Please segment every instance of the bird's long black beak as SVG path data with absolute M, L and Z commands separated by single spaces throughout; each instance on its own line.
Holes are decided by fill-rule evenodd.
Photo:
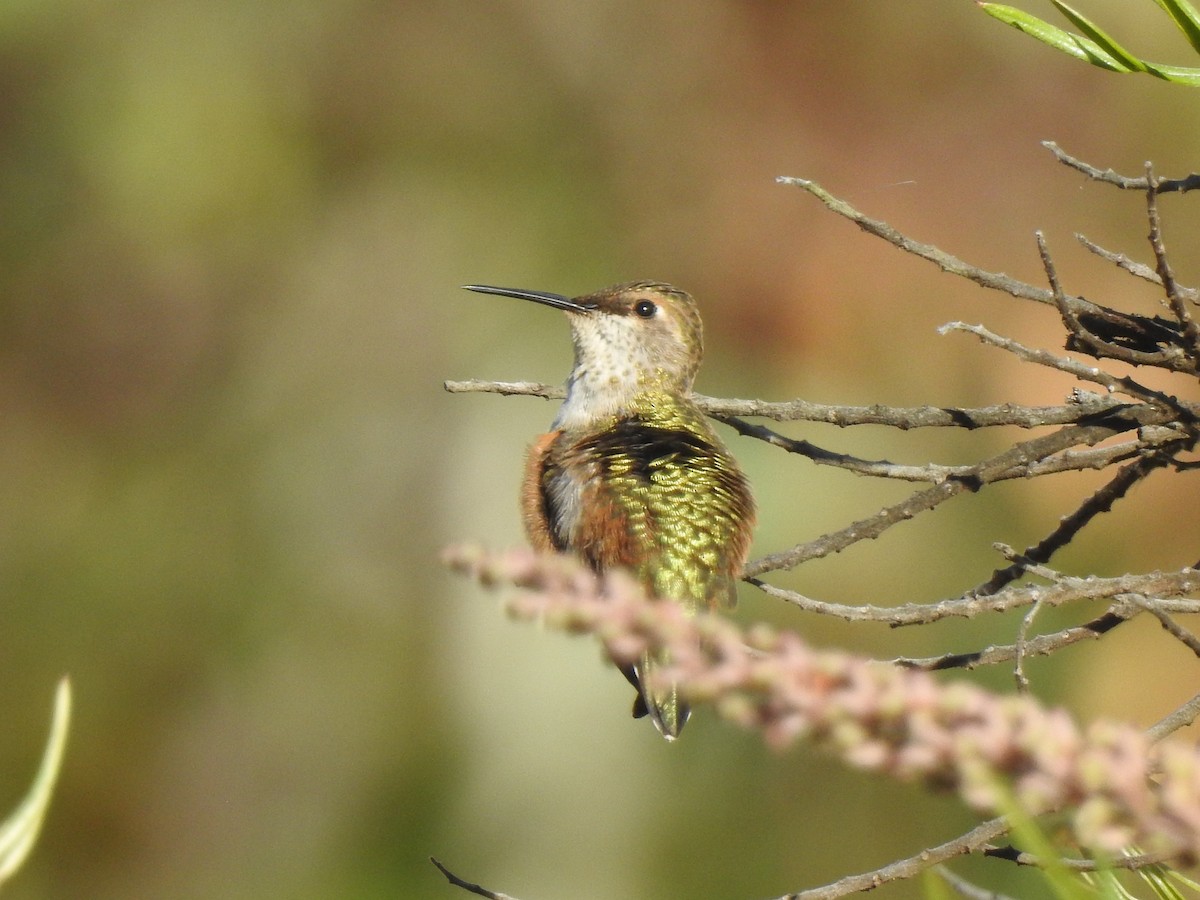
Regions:
M 474 292 L 525 299 L 567 311 L 578 312 L 588 312 L 596 309 L 594 305 L 583 304 L 562 295 L 531 290 L 506 288 L 484 285 L 464 285 L 463 288 Z

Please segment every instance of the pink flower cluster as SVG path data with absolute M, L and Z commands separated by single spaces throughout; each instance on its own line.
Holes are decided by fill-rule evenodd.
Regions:
M 518 550 L 496 553 L 455 547 L 446 553 L 446 563 L 491 587 L 506 586 L 520 589 L 506 604 L 511 615 L 571 633 L 595 635 L 615 662 L 634 662 L 648 649 L 665 649 L 673 662 L 659 677 L 678 683 L 693 704 L 710 702 L 725 719 L 761 732 L 770 745 L 781 748 L 799 739 L 808 740 L 859 767 L 957 792 L 969 805 L 988 814 L 1005 813 L 1013 802 L 1029 815 L 1060 809 L 1068 814 L 1080 845 L 1114 855 L 1130 844 L 1188 859 L 1200 856 L 1200 751 L 1180 745 L 1153 746 L 1142 732 L 1127 724 L 1100 721 L 1083 731 L 1063 709 L 1047 709 L 1029 696 L 999 696 L 967 683 L 941 684 L 925 672 L 904 669 L 842 653 L 812 650 L 795 634 L 757 626 L 745 631 L 716 615 L 687 616 L 678 604 L 648 599 L 633 579 L 618 571 L 600 578 L 570 558 Z

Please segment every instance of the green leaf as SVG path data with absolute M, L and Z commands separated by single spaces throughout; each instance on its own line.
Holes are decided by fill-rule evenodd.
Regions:
M 989 15 L 1069 55 L 1110 71 L 1121 72 L 1145 72 L 1168 82 L 1200 88 L 1200 68 L 1176 66 L 1150 62 L 1134 56 L 1099 28 L 1060 0 L 1052 0 L 1063 14 L 1092 36 L 1084 36 L 1063 30 L 1023 11 L 1006 5 L 977 0 L 977 5 Z M 1190 40 L 1200 41 L 1200 14 L 1185 0 L 1155 0 L 1173 19 Z M 1199 52 L 1200 45 L 1194 44 Z
M 71 695 L 69 679 L 65 677 L 59 682 L 55 700 L 50 733 L 37 774 L 28 793 L 13 813 L 0 826 L 0 884 L 8 880 L 26 859 L 35 842 L 48 807 L 62 762 L 70 719 Z
M 1141 868 L 1137 870 L 1138 875 L 1144 880 L 1153 892 L 1155 896 L 1161 900 L 1185 900 L 1183 895 L 1169 880 L 1169 869 L 1161 865 L 1154 865 Z
M 1140 71 L 1145 69 L 1132 69 L 1107 52 L 1093 40 L 1064 30 L 1014 7 L 990 2 L 978 2 L 979 7 L 987 14 L 1064 53 L 1110 71 L 1123 72 Z
M 1172 66 L 1146 62 L 1146 72 L 1166 81 L 1195 87 L 1200 85 L 1200 68 Z
M 1186 887 L 1193 892 L 1200 893 L 1200 884 L 1176 870 L 1172 868 L 1167 868 L 1166 870 L 1170 878 Z
M 1183 893 L 1171 881 L 1175 880 L 1193 890 L 1200 890 L 1200 886 L 1178 873 L 1167 865 L 1157 863 L 1137 868 L 1137 873 L 1150 887 L 1156 897 L 1162 900 L 1185 900 Z M 1126 848 L 1126 853 L 1130 855 L 1141 855 L 1141 848 L 1135 846 Z
M 1129 71 L 1146 71 L 1146 67 L 1144 62 L 1126 50 L 1105 32 L 1081 14 L 1060 0 L 1051 0 L 1055 7 L 1090 39 L 1097 44 L 1111 57 L 1115 59 Z
M 1119 881 L 1115 872 L 1110 869 L 1102 869 L 1092 873 L 1084 872 L 1080 874 L 1080 878 L 1089 885 L 1095 888 L 1098 894 L 1105 900 L 1141 900 L 1124 887 Z
M 1182 31 L 1194 50 L 1200 53 L 1200 13 L 1186 0 L 1154 0 L 1158 5 L 1171 16 L 1178 28 Z

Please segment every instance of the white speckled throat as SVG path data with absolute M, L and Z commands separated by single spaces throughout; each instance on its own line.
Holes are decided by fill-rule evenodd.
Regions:
M 569 314 L 575 352 L 575 362 L 567 386 L 567 397 L 554 420 L 553 427 L 571 430 L 583 428 L 618 415 L 630 408 L 639 393 L 651 388 L 685 393 L 690 391 L 694 374 L 681 360 L 688 354 L 678 335 L 664 322 L 665 328 L 654 333 L 647 331 L 644 322 L 631 316 L 584 312 Z

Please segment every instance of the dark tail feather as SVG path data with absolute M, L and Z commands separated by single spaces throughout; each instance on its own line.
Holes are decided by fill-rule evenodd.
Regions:
M 632 718 L 639 719 L 649 715 L 649 709 L 642 693 L 641 686 L 637 673 L 636 667 L 632 666 L 623 666 L 619 669 L 637 692 L 635 698 L 632 709 Z
M 645 699 L 639 691 L 635 697 L 632 709 L 632 717 L 636 719 L 642 718 L 648 715 L 649 711 Z

